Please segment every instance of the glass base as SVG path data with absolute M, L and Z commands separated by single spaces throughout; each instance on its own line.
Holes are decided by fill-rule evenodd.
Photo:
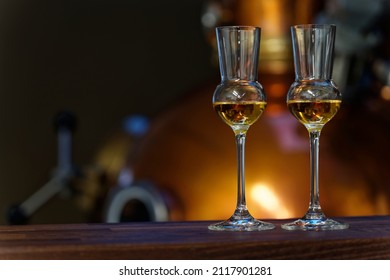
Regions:
M 290 223 L 285 224 L 281 225 L 282 228 L 286 230 L 295 230 L 314 231 L 335 230 L 341 230 L 346 229 L 350 226 L 348 224 L 335 221 L 335 220 L 327 218 L 317 219 L 310 219 L 302 218 Z
M 208 226 L 208 229 L 218 231 L 255 231 L 270 230 L 276 227 L 271 223 L 261 221 L 254 218 L 249 214 L 248 214 L 244 216 L 234 215 L 227 220 Z

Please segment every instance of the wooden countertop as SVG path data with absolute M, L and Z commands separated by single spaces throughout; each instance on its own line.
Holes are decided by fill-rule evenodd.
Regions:
M 211 221 L 187 222 L 161 222 L 139 223 L 105 224 L 65 224 L 10 226 L 0 226 L 0 259 L 89 259 L 93 260 L 102 259 L 165 259 L 390 259 L 390 216 L 375 216 L 371 217 L 348 217 L 335 219 L 351 224 L 349 229 L 340 231 L 307 232 L 299 231 L 285 231 L 279 226 L 287 220 L 270 220 L 278 226 L 275 230 L 259 232 L 216 232 L 206 229 Z

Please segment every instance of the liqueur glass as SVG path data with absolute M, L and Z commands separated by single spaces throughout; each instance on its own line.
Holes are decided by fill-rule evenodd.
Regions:
M 220 70 L 221 76 L 221 82 L 216 88 L 213 95 L 212 101 L 214 109 L 224 122 L 231 127 L 234 133 L 235 137 L 237 152 L 237 163 L 238 177 L 237 188 L 238 188 L 236 209 L 231 217 L 224 221 L 213 224 L 208 227 L 210 230 L 231 231 L 256 231 L 273 229 L 275 226 L 270 223 L 260 221 L 252 217 L 247 208 L 245 196 L 245 169 L 244 165 L 245 157 L 245 139 L 249 127 L 259 119 L 266 107 L 266 97 L 261 84 L 257 81 L 260 37 L 261 30 L 257 27 L 245 26 L 227 26 L 216 28 Z
M 321 130 L 325 124 L 333 118 L 340 108 L 342 96 L 332 79 L 333 53 L 335 39 L 336 25 L 323 25 L 309 24 L 304 25 L 291 26 L 291 30 L 295 71 L 295 80 L 288 91 L 287 98 L 287 106 L 292 115 L 304 125 L 309 132 L 310 144 L 310 201 L 308 209 L 304 217 L 290 223 L 283 224 L 282 228 L 288 230 L 339 230 L 348 228 L 348 224 L 345 224 L 326 217 L 321 208 L 319 200 L 319 142 Z

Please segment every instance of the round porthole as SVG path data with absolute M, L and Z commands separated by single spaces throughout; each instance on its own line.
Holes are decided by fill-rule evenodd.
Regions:
M 155 187 L 150 184 L 144 183 L 138 183 L 140 184 L 135 184 L 128 187 L 116 188 L 110 193 L 107 202 L 105 213 L 105 222 L 111 223 L 124 222 L 147 221 L 167 221 L 169 218 L 169 213 L 168 208 L 160 192 Z

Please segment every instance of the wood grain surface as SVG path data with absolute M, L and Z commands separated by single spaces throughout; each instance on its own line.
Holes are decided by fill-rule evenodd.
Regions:
M 307 232 L 301 231 L 285 231 L 279 226 L 287 220 L 269 220 L 277 225 L 276 229 L 270 231 L 256 232 L 217 232 L 206 229 L 212 221 L 133 223 L 109 224 L 59 224 L 15 226 L 0 226 L 0 259 L 390 259 L 390 216 L 376 216 L 374 217 L 353 217 L 337 218 L 337 220 L 346 222 L 350 224 L 350 229 L 339 231 Z

